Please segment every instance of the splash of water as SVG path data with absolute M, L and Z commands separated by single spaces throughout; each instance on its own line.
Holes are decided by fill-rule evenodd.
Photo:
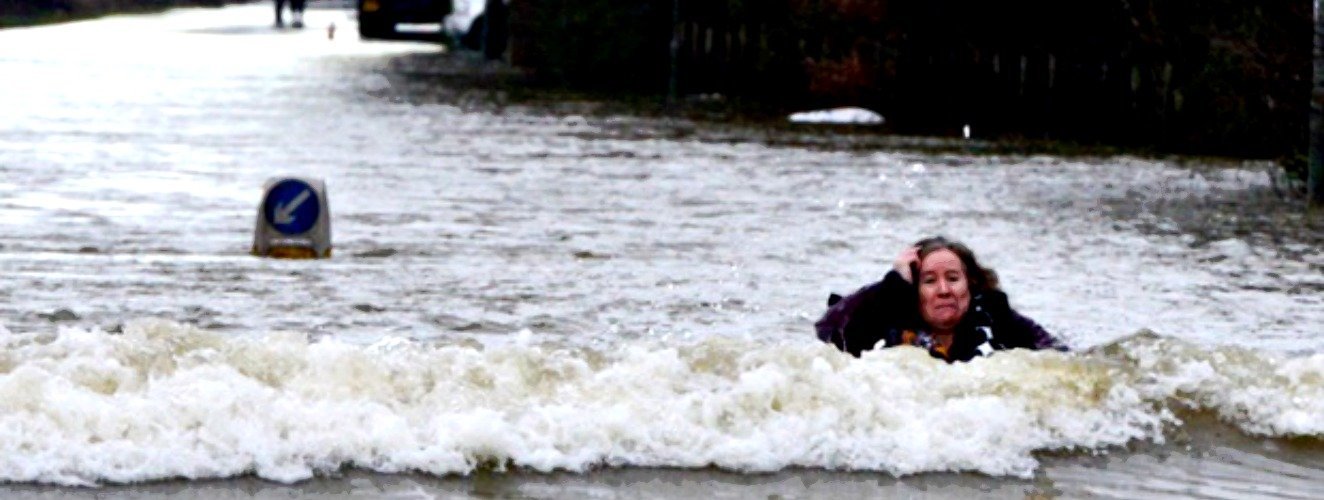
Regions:
M 911 347 L 874 351 L 856 360 L 820 344 L 764 344 L 712 338 L 681 346 L 636 341 L 608 351 L 536 343 L 528 334 L 502 346 L 426 343 L 391 338 L 366 347 L 285 332 L 236 339 L 168 321 L 131 322 L 121 335 L 73 328 L 45 334 L 5 334 L 0 344 L 0 477 L 6 481 L 75 484 L 255 475 L 277 481 L 296 481 L 349 466 L 391 473 L 467 474 L 481 468 L 584 471 L 600 467 L 712 467 L 740 471 L 773 471 L 790 467 L 880 471 L 898 476 L 933 471 L 974 471 L 993 475 L 1030 476 L 1039 465 L 1035 453 L 1054 450 L 1093 452 L 1137 441 L 1163 443 L 1165 432 L 1181 425 L 1180 410 L 1211 412 L 1250 435 L 1324 437 L 1324 422 L 1309 417 L 1324 413 L 1324 356 L 1288 358 L 1236 348 L 1210 349 L 1146 333 L 1082 353 L 1012 351 L 964 364 L 946 365 Z

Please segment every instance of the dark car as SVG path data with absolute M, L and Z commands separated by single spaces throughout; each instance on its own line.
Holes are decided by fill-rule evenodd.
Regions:
M 365 39 L 399 39 L 434 38 L 441 37 L 442 33 L 431 34 L 408 30 L 400 30 L 396 27 L 401 24 L 423 25 L 432 24 L 440 26 L 453 9 L 453 0 L 357 0 L 358 27 L 360 36 Z

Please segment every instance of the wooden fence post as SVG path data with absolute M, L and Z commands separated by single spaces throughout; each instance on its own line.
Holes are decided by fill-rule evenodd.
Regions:
M 671 21 L 672 31 L 671 29 L 672 36 L 669 47 L 670 64 L 669 71 L 667 101 L 669 105 L 675 105 L 678 98 L 678 67 L 679 53 L 683 28 L 680 23 L 680 0 L 673 0 Z
M 1320 136 L 1324 133 L 1323 115 L 1324 111 L 1324 17 L 1320 16 L 1321 0 L 1314 0 L 1314 19 L 1315 23 L 1313 53 L 1313 72 L 1310 114 L 1309 174 L 1308 183 L 1308 206 L 1312 209 L 1324 209 L 1324 137 Z

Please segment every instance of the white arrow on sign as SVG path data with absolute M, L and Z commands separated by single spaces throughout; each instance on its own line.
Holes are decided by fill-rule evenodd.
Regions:
M 274 220 L 275 224 L 282 225 L 293 223 L 296 219 L 293 214 L 303 202 L 307 200 L 311 194 L 310 190 L 305 189 L 293 199 L 289 201 L 288 205 L 284 203 L 279 204 L 275 207 Z

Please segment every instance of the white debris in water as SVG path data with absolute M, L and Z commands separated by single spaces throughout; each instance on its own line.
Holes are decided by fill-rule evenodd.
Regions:
M 843 107 L 831 109 L 792 113 L 789 117 L 789 121 L 793 123 L 832 124 L 877 125 L 883 123 L 884 119 L 880 114 L 867 109 L 855 107 Z
M 362 75 L 358 81 L 358 85 L 363 91 L 371 93 L 382 92 L 392 89 L 391 82 L 383 75 L 374 73 L 370 74 Z
M 1235 259 L 1242 259 L 1254 256 L 1255 253 L 1251 246 L 1244 241 L 1237 239 L 1223 239 L 1209 245 L 1211 250 L 1223 257 Z
M 561 119 L 561 125 L 568 128 L 584 128 L 590 126 L 588 121 L 583 115 L 567 115 Z

